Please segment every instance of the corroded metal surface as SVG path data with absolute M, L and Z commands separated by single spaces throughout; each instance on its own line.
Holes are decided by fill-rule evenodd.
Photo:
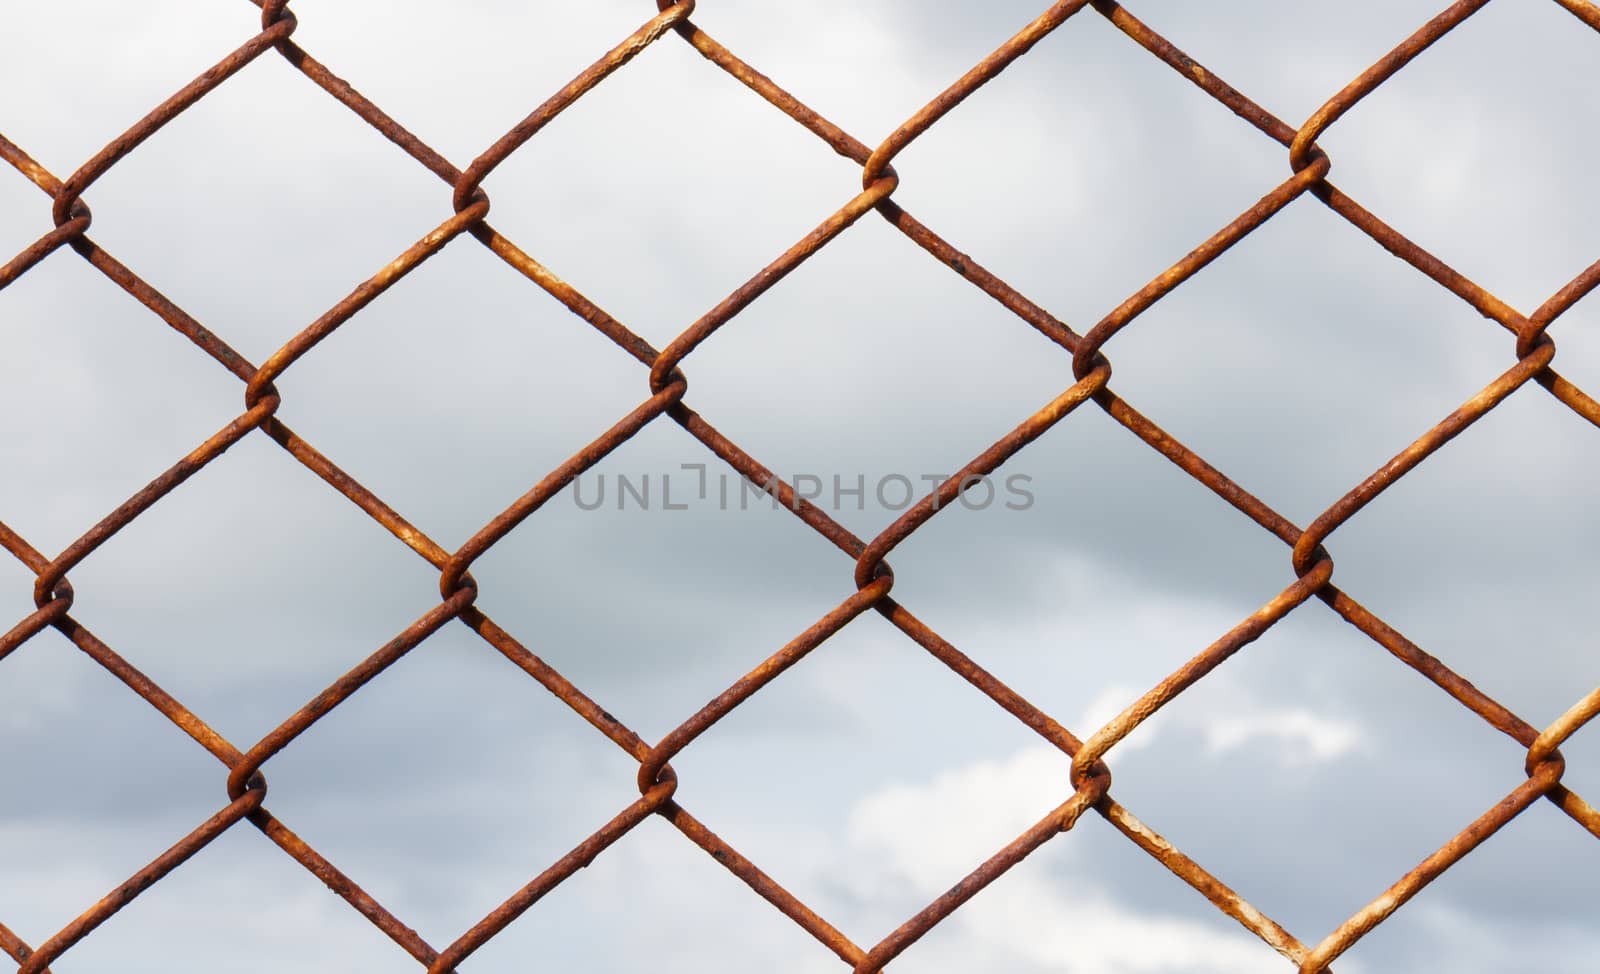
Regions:
M 1424 250 L 1330 183 L 1331 160 L 1316 141 L 1331 125 L 1489 0 L 1455 2 L 1337 93 L 1300 128 L 1292 127 L 1203 67 L 1112 0 L 1072 0 L 1055 4 L 872 148 L 829 122 L 711 38 L 690 20 L 695 0 L 658 1 L 658 13 L 460 170 L 293 42 L 297 21 L 284 0 L 259 0 L 261 29 L 61 181 L 0 135 L 0 156 L 51 198 L 54 226 L 0 269 L 0 290 L 63 246 L 71 249 L 244 383 L 242 413 L 52 558 L 0 523 L 0 543 L 35 574 L 35 610 L 0 637 L 0 660 L 46 628 L 53 627 L 210 753 L 224 766 L 221 809 L 68 925 L 33 947 L 0 923 L 0 946 L 24 974 L 40 973 L 129 902 L 226 831 L 248 821 L 432 972 L 451 971 L 550 891 L 651 815 L 659 815 L 858 972 L 877 971 L 1008 869 L 1092 811 L 1306 974 L 1324 971 L 1339 955 L 1527 807 L 1543 797 L 1599 838 L 1600 813 L 1561 783 L 1565 763 L 1558 746 L 1600 712 L 1600 689 L 1588 694 L 1542 732 L 1488 696 L 1337 588 L 1327 542 L 1340 526 L 1449 440 L 1531 382 L 1598 426 L 1600 404 L 1555 372 L 1551 324 L 1600 282 L 1599 261 L 1526 316 Z M 1132 729 L 1311 599 L 1319 600 L 1402 662 L 1528 750 L 1509 794 L 1333 931 L 1308 941 L 1291 934 L 1114 801 L 1108 759 Z M 888 555 L 980 475 L 993 471 L 1052 426 L 1091 402 L 1289 548 L 1288 584 L 1280 593 L 1083 740 L 930 629 L 893 598 Z M 679 805 L 671 758 L 857 616 L 876 612 L 1073 761 L 1060 806 L 876 944 L 856 944 Z M 1513 334 L 1513 355 L 1506 371 L 1301 529 L 1227 477 L 1113 392 L 1106 345 L 1152 305 L 1289 204 L 1309 193 L 1392 253 Z M 1288 151 L 1289 175 L 1255 204 L 1082 333 L 1075 332 L 896 204 L 895 156 L 1048 34 L 1089 9 Z M 873 212 L 1062 348 L 1077 380 L 870 540 L 858 538 L 725 437 L 689 406 L 686 364 L 695 351 L 770 287 L 858 220 Z M 782 504 L 841 550 L 852 563 L 857 591 L 652 746 L 491 620 L 478 600 L 470 565 L 579 475 L 662 416 L 679 425 L 746 479 L 775 486 Z M 449 945 L 430 945 L 267 810 L 266 765 L 313 724 L 436 631 L 454 621 L 468 627 L 637 761 L 640 797 Z M 141 673 L 73 616 L 69 572 L 131 521 L 241 439 L 260 431 L 440 571 L 441 601 L 255 744 L 237 747 Z M 483 180 L 551 120 L 647 47 L 673 34 L 862 169 L 862 191 L 659 351 L 492 228 Z M 645 366 L 639 404 L 452 552 L 442 548 L 280 421 L 275 380 L 387 288 L 462 235 L 474 238 Z M 86 191 L 157 130 L 271 50 L 451 187 L 441 223 L 257 366 L 93 242 Z M 1582 25 L 1600 30 L 1600 8 L 1584 0 L 1554 0 Z

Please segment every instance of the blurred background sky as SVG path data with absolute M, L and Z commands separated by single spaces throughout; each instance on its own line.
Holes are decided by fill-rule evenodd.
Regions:
M 1152 719 L 1110 755 L 1120 802 L 1304 941 L 1315 942 L 1522 781 L 1522 750 L 1313 600 Z M 1512 364 L 1513 338 L 1306 195 L 1153 308 L 1107 346 L 1121 396 L 1301 525 Z M 684 806 L 859 943 L 871 945 L 1068 795 L 1066 760 L 874 614 L 866 614 L 675 758 Z M 1003 468 L 1032 477 L 1031 509 L 946 510 L 895 552 L 897 600 L 1082 737 L 1292 581 L 1288 550 L 1089 405 Z M 1287 154 L 1090 12 L 1077 15 L 898 157 L 898 203 L 1080 332 L 1288 176 Z M 430 639 L 268 764 L 271 810 L 439 948 L 636 797 L 634 762 L 461 625 Z M 77 618 L 242 749 L 437 602 L 437 573 L 263 436 L 250 436 L 72 570 Z M 860 170 L 670 35 L 582 99 L 487 179 L 496 228 L 659 348 L 859 190 Z M 645 369 L 469 238 L 459 238 L 280 378 L 285 422 L 449 549 L 648 395 Z M 1073 381 L 1068 356 L 870 213 L 691 355 L 689 403 L 780 474 L 950 474 Z M 88 191 L 99 244 L 257 363 L 450 213 L 450 189 L 270 52 L 154 136 Z M 1549 0 L 1495 0 L 1350 113 L 1322 138 L 1340 188 L 1453 266 L 1528 313 L 1600 254 L 1600 38 Z M 1600 434 L 1529 384 L 1330 538 L 1338 585 L 1531 723 L 1543 727 L 1600 680 L 1594 608 Z M 578 510 L 569 490 L 476 563 L 481 608 L 645 738 L 655 740 L 854 590 L 849 559 L 781 510 Z M 241 410 L 240 383 L 66 249 L 0 292 L 0 519 L 52 555 Z M 227 801 L 216 761 L 54 632 L 43 633 L 0 665 L 0 920 L 36 946 Z M 295 0 L 298 42 L 460 167 L 655 11 L 651 4 Z M 1032 856 L 902 956 L 893 970 L 1176 974 L 1287 971 L 1291 966 L 1092 815 Z M 833 971 L 840 962 L 664 822 L 650 819 L 463 965 L 470 971 Z M 0 131 L 61 177 L 258 28 L 254 6 L 220 0 L 2 2 Z M 415 962 L 246 824 L 232 830 L 52 965 L 56 971 L 408 971 Z M 1040 11 L 1038 5 L 845 0 L 705 2 L 694 22 L 811 106 L 872 145 Z M 1540 802 L 1349 952 L 1338 971 L 1590 971 L 1600 951 L 1600 843 Z M 1140 2 L 1129 9 L 1230 83 L 1294 125 L 1436 12 L 1441 0 Z M 637 476 L 716 458 L 664 419 L 610 456 L 595 473 Z M 1562 374 L 1600 391 L 1600 298 L 1590 296 L 1553 327 Z M 49 229 L 49 199 L 12 171 L 0 173 L 0 260 Z M 1600 797 L 1600 746 L 1583 733 L 1563 748 L 1573 788 Z M 0 619 L 31 612 L 31 573 L 0 559 Z M 870 499 L 835 516 L 868 538 L 894 518 Z

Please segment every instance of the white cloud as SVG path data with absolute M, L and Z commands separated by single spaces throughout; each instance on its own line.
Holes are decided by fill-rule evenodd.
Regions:
M 1202 724 L 1209 751 L 1219 755 L 1255 741 L 1266 741 L 1279 744 L 1281 758 L 1292 763 L 1332 760 L 1355 750 L 1364 738 L 1361 729 L 1351 722 L 1323 717 L 1302 708 L 1284 708 L 1231 716 L 1214 715 Z
M 1120 904 L 1094 890 L 1092 877 L 1058 872 L 1046 874 L 1024 863 L 1000 879 L 952 916 L 936 950 L 916 955 L 917 970 L 962 972 L 1007 956 L 1013 963 L 1068 974 L 1152 974 L 1173 971 L 1282 972 L 1285 960 L 1244 932 Z M 1005 762 L 981 762 L 944 773 L 924 785 L 894 784 L 860 802 L 852 814 L 848 836 L 854 855 L 880 860 L 923 899 L 930 900 L 1065 799 L 1068 764 L 1064 756 L 1044 746 L 1021 751 Z M 1056 865 L 1071 861 L 1074 835 L 1068 834 L 1035 853 Z M 860 890 L 864 897 L 884 890 Z
M 1272 747 L 1272 756 L 1286 764 L 1297 765 L 1333 761 L 1360 748 L 1367 738 L 1364 730 L 1353 721 L 1320 714 L 1304 707 L 1274 707 L 1224 674 L 1216 674 L 1203 696 L 1167 711 L 1161 711 L 1115 746 L 1108 759 L 1112 761 L 1146 749 L 1167 731 L 1180 730 L 1204 740 L 1209 755 L 1219 756 L 1245 747 L 1263 745 Z M 1110 686 L 1096 694 L 1079 725 L 1086 736 L 1108 723 L 1144 692 L 1129 686 Z
M 861 800 L 852 811 L 847 832 L 849 842 L 887 865 L 920 891 L 937 893 L 1044 816 L 1071 794 L 1068 759 L 1045 745 L 1022 750 L 1005 762 L 985 761 L 944 772 L 931 781 L 919 784 L 894 783 Z M 928 809 L 937 809 L 939 814 L 927 814 Z
M 1075 839 L 1063 837 L 1036 853 L 1057 868 L 1049 872 L 1019 865 L 955 914 L 930 957 L 917 956 L 918 970 L 959 971 L 1005 959 L 1011 967 L 1088 974 L 1152 974 L 1181 971 L 1282 971 L 1285 959 L 1247 933 L 1228 929 L 1228 921 L 1206 923 L 1119 902 L 1096 890 L 1093 876 L 1073 871 Z M 853 893 L 865 901 L 929 902 L 1068 797 L 1069 761 L 1061 752 L 1042 744 L 1017 752 L 1007 759 L 973 762 L 919 783 L 895 782 L 866 797 L 852 809 L 847 834 L 850 859 L 876 867 L 855 870 Z M 1300 708 L 1268 707 L 1243 688 L 1225 684 L 1221 693 L 1207 696 L 1205 709 L 1179 708 L 1165 721 L 1153 721 L 1116 749 L 1120 756 L 1145 749 L 1174 729 L 1204 742 L 1207 757 L 1216 758 L 1252 744 L 1274 745 L 1273 756 L 1289 765 L 1333 761 L 1359 748 L 1364 736 L 1357 725 Z M 1133 687 L 1113 686 L 1098 693 L 1085 710 L 1085 732 L 1101 726 L 1140 694 Z
M 1153 974 L 1157 972 L 1282 973 L 1288 965 L 1284 958 L 1243 932 L 1224 932 L 1219 926 L 1131 909 L 1092 892 L 1035 876 L 1016 876 L 1012 882 L 1001 881 L 983 894 L 992 898 L 984 910 L 959 918 L 956 930 L 980 955 L 1008 949 L 1041 968 L 1064 974 Z M 942 968 L 936 959 L 924 969 L 937 970 Z

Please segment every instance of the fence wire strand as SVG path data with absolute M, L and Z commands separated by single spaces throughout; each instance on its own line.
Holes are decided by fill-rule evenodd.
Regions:
M 1412 241 L 1328 181 L 1333 162 L 1317 143 L 1332 125 L 1489 1 L 1461 0 L 1418 29 L 1294 128 L 1205 68 L 1114 0 L 1063 0 L 1048 9 L 873 147 L 842 130 L 727 49 L 689 20 L 696 2 L 657 0 L 657 13 L 460 170 L 293 41 L 297 20 L 285 0 L 256 0 L 260 30 L 109 143 L 63 181 L 0 134 L 0 157 L 52 198 L 53 227 L 0 268 L 0 290 L 62 248 L 69 248 L 244 383 L 243 411 L 51 559 L 1 522 L 0 543 L 35 575 L 35 610 L 0 637 L 0 661 L 43 630 L 55 629 L 214 756 L 226 770 L 226 804 L 61 930 L 32 946 L 0 922 L 0 947 L 24 974 L 40 974 L 118 911 L 224 833 L 247 821 L 434 974 L 453 971 L 544 896 L 652 815 L 662 817 L 859 974 L 879 971 L 991 882 L 1092 811 L 1305 974 L 1320 972 L 1435 879 L 1541 797 L 1600 839 L 1600 812 L 1561 783 L 1565 762 L 1558 747 L 1600 712 L 1600 688 L 1586 695 L 1546 729 L 1529 724 L 1335 586 L 1327 540 L 1367 504 L 1512 394 L 1533 383 L 1597 426 L 1600 404 L 1553 369 L 1552 324 L 1600 283 L 1599 260 L 1526 316 Z M 1502 799 L 1331 932 L 1303 941 L 1255 907 L 1115 801 L 1108 758 L 1133 729 L 1287 616 L 1315 598 L 1399 660 L 1528 751 L 1521 777 Z M 932 630 L 895 599 L 888 555 L 980 476 L 994 471 L 1040 435 L 1089 402 L 1289 548 L 1288 586 L 1105 724 L 1082 739 Z M 1287 206 L 1308 194 L 1514 336 L 1511 366 L 1302 528 L 1236 483 L 1112 391 L 1107 345 L 1143 312 Z M 672 758 L 859 615 L 877 614 L 1072 760 L 1059 806 L 876 944 L 855 943 L 680 805 Z M 969 96 L 1086 7 L 1288 152 L 1289 175 L 1252 206 L 1081 333 L 1058 319 L 896 204 L 894 158 Z M 1076 381 L 870 539 L 859 538 L 723 435 L 689 405 L 686 366 L 694 352 L 767 290 L 860 219 L 873 212 L 1069 354 Z M 477 560 L 582 473 L 662 416 L 681 427 L 741 476 L 760 486 L 775 485 L 781 503 L 853 561 L 855 592 L 652 745 L 487 616 L 470 569 Z M 639 797 L 460 936 L 442 947 L 431 945 L 268 810 L 265 767 L 318 720 L 452 621 L 465 625 L 639 763 Z M 253 745 L 236 746 L 94 635 L 74 615 L 70 572 L 119 531 L 239 441 L 259 431 L 440 571 L 441 601 Z M 659 351 L 492 227 L 484 180 L 551 121 L 642 51 L 672 34 L 862 169 L 862 190 Z M 277 418 L 281 398 L 273 382 L 383 292 L 463 235 L 474 239 L 648 368 L 644 399 L 452 552 L 443 548 Z M 155 132 L 272 50 L 451 188 L 451 210 L 442 221 L 259 365 L 249 361 L 92 240 L 87 190 Z M 1600 8 L 1587 0 L 1554 0 L 1581 24 L 1600 31 Z

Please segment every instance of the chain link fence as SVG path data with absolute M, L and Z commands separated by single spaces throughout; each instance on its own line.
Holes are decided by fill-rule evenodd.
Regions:
M 1069 0 L 1055 4 L 873 147 L 832 124 L 701 30 L 690 19 L 696 2 L 658 0 L 658 13 L 460 170 L 294 42 L 297 19 L 284 0 L 259 0 L 262 29 L 62 180 L 0 134 L 0 156 L 52 199 L 54 226 L 0 269 L 1 290 L 61 248 L 72 250 L 244 383 L 244 411 L 52 558 L 0 522 L 0 544 L 35 574 L 34 611 L 0 636 L 0 661 L 45 629 L 57 630 L 216 758 L 225 770 L 227 804 L 62 929 L 32 945 L 0 922 L 0 946 L 24 974 L 43 972 L 114 914 L 231 828 L 253 826 L 434 974 L 452 971 L 552 890 L 651 815 L 659 815 L 857 972 L 877 972 L 1006 871 L 1092 811 L 1306 974 L 1319 972 L 1531 804 L 1548 800 L 1590 834 L 1600 838 L 1600 812 L 1564 785 L 1560 745 L 1600 711 L 1600 689 L 1583 697 L 1546 729 L 1528 724 L 1335 586 L 1327 538 L 1443 445 L 1530 382 L 1598 426 L 1600 404 L 1555 371 L 1550 325 L 1600 283 L 1598 261 L 1528 314 L 1518 311 L 1420 247 L 1332 184 L 1319 136 L 1421 53 L 1489 2 L 1460 0 L 1416 31 L 1295 128 L 1213 74 L 1113 0 Z M 1108 756 L 1133 729 L 1297 608 L 1319 601 L 1526 751 L 1525 781 L 1321 939 L 1302 939 L 1235 894 L 1221 878 L 1174 847 L 1114 799 Z M 891 552 L 937 513 L 1073 412 L 1091 403 L 1287 546 L 1291 569 L 1288 587 L 1086 738 L 1079 737 L 933 631 L 892 597 Z M 1158 300 L 1306 193 L 1508 332 L 1515 350 L 1510 367 L 1304 527 L 1290 522 L 1114 393 L 1105 345 Z M 876 613 L 1073 761 L 1058 807 L 877 943 L 856 943 L 714 833 L 679 802 L 672 758 L 857 616 Z M 1288 152 L 1289 177 L 1081 334 L 1053 316 L 896 204 L 894 157 L 1052 31 L 1079 16 L 1104 16 L 1145 54 L 1159 59 Z M 869 540 L 856 536 L 721 433 L 689 405 L 686 364 L 694 351 L 788 273 L 868 214 L 876 214 L 1070 355 L 1075 382 Z M 679 425 L 748 482 L 775 489 L 784 505 L 850 559 L 857 591 L 658 741 L 649 743 L 492 620 L 478 598 L 472 564 L 573 481 L 649 424 L 663 419 Z M 268 810 L 265 766 L 313 724 L 451 621 L 464 624 L 638 762 L 638 798 L 450 944 L 430 944 Z M 227 740 L 72 616 L 71 569 L 183 482 L 252 432 L 268 437 L 439 571 L 440 602 L 259 740 L 243 746 Z M 558 115 L 653 43 L 684 43 L 862 169 L 862 190 L 660 351 L 493 229 L 483 180 Z M 397 281 L 459 237 L 472 237 L 647 369 L 647 395 L 612 426 L 538 482 L 455 551 L 445 550 L 278 419 L 276 379 Z M 452 213 L 259 365 L 249 361 L 92 240 L 86 191 L 147 138 L 256 59 L 275 53 L 451 188 Z M 1600 32 L 1600 7 L 1585 0 L 1554 0 L 1583 25 Z

